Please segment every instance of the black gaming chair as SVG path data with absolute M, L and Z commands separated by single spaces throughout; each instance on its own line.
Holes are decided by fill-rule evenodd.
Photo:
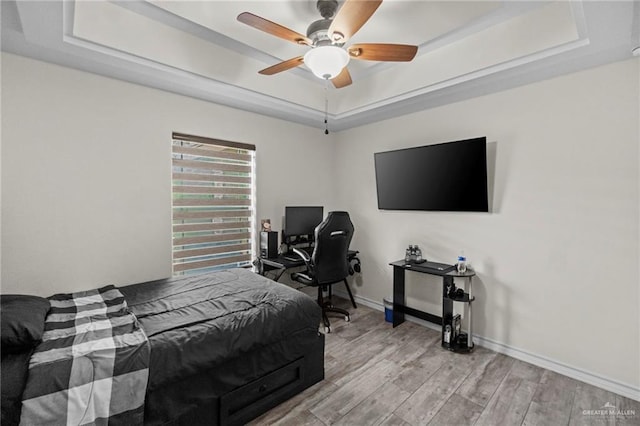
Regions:
M 353 225 L 347 212 L 339 211 L 328 212 L 327 218 L 315 228 L 315 245 L 311 257 L 305 252 L 297 249 L 293 249 L 305 262 L 307 269 L 305 273 L 295 273 L 291 275 L 292 279 L 303 284 L 318 287 L 318 304 L 322 307 L 323 321 L 326 333 L 330 333 L 330 323 L 326 312 L 334 312 L 344 315 L 346 321 L 350 321 L 350 315 L 348 311 L 333 306 L 331 300 L 331 285 L 340 282 L 344 282 L 353 306 L 357 307 L 346 278 L 350 273 L 350 263 L 348 259 L 348 251 L 354 231 Z M 329 298 L 325 301 L 323 297 L 323 289 L 329 289 Z

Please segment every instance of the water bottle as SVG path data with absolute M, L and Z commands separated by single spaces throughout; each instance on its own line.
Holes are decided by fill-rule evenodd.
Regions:
M 411 258 L 410 248 L 407 248 L 405 254 L 405 262 L 410 264 Z
M 416 244 L 415 248 L 416 254 L 416 263 L 421 263 L 422 261 L 422 253 L 420 248 Z
M 465 273 L 467 268 L 466 265 L 466 258 L 464 254 L 464 251 L 461 251 L 458 257 L 457 264 L 457 272 L 460 273 Z

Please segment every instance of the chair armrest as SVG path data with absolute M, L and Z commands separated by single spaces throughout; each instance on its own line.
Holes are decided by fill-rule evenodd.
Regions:
M 309 255 L 309 254 L 304 251 L 300 250 L 297 248 L 292 248 L 293 252 L 300 256 L 305 263 L 306 264 L 308 264 L 309 263 L 311 259 Z
M 313 277 L 314 273 L 314 266 L 311 257 L 307 252 L 300 250 L 296 248 L 293 248 L 294 253 L 301 257 L 305 264 L 307 274 L 308 274 Z

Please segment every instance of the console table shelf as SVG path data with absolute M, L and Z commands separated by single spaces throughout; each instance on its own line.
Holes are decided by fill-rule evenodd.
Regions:
M 454 302 L 463 302 L 467 303 L 472 302 L 475 300 L 475 297 L 471 296 L 470 297 L 468 293 L 464 293 L 464 296 L 461 298 L 452 298 L 445 296 L 442 297 L 445 299 L 450 300 Z
M 469 270 L 461 274 L 450 265 L 428 262 L 424 264 L 407 263 L 403 260 L 390 263 L 393 268 L 393 328 L 404 322 L 406 314 L 441 325 L 441 343 L 444 348 L 454 352 L 467 353 L 472 352 L 475 346 L 472 339 L 472 302 L 476 299 L 472 294 L 472 279 L 475 275 L 475 271 Z M 405 274 L 406 270 L 443 277 L 442 284 L 442 316 L 435 315 L 406 306 L 405 287 Z M 448 324 L 453 330 L 454 308 L 454 303 L 465 303 L 468 307 L 468 324 L 465 340 L 460 341 L 459 336 L 449 337 L 449 342 L 445 342 L 445 328 Z M 454 282 L 456 278 L 465 280 L 465 291 L 461 297 L 449 297 L 449 290 L 455 286 Z

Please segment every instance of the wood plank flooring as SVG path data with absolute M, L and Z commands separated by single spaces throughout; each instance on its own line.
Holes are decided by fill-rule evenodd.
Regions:
M 380 425 L 385 426 L 460 425 L 548 425 L 552 426 L 567 425 L 640 425 L 640 403 L 558 374 L 480 347 L 471 354 L 455 354 L 440 348 L 440 333 L 408 321 L 394 329 L 384 321 L 383 313 L 361 305 L 355 310 L 345 301 L 337 299 L 336 304 L 352 312 L 351 323 L 346 323 L 341 317 L 331 318 L 332 332 L 326 336 L 325 359 L 325 380 L 317 384 L 252 421 L 250 425 Z M 595 414 L 593 410 L 602 410 L 605 405 L 614 406 L 620 411 L 634 414 Z

